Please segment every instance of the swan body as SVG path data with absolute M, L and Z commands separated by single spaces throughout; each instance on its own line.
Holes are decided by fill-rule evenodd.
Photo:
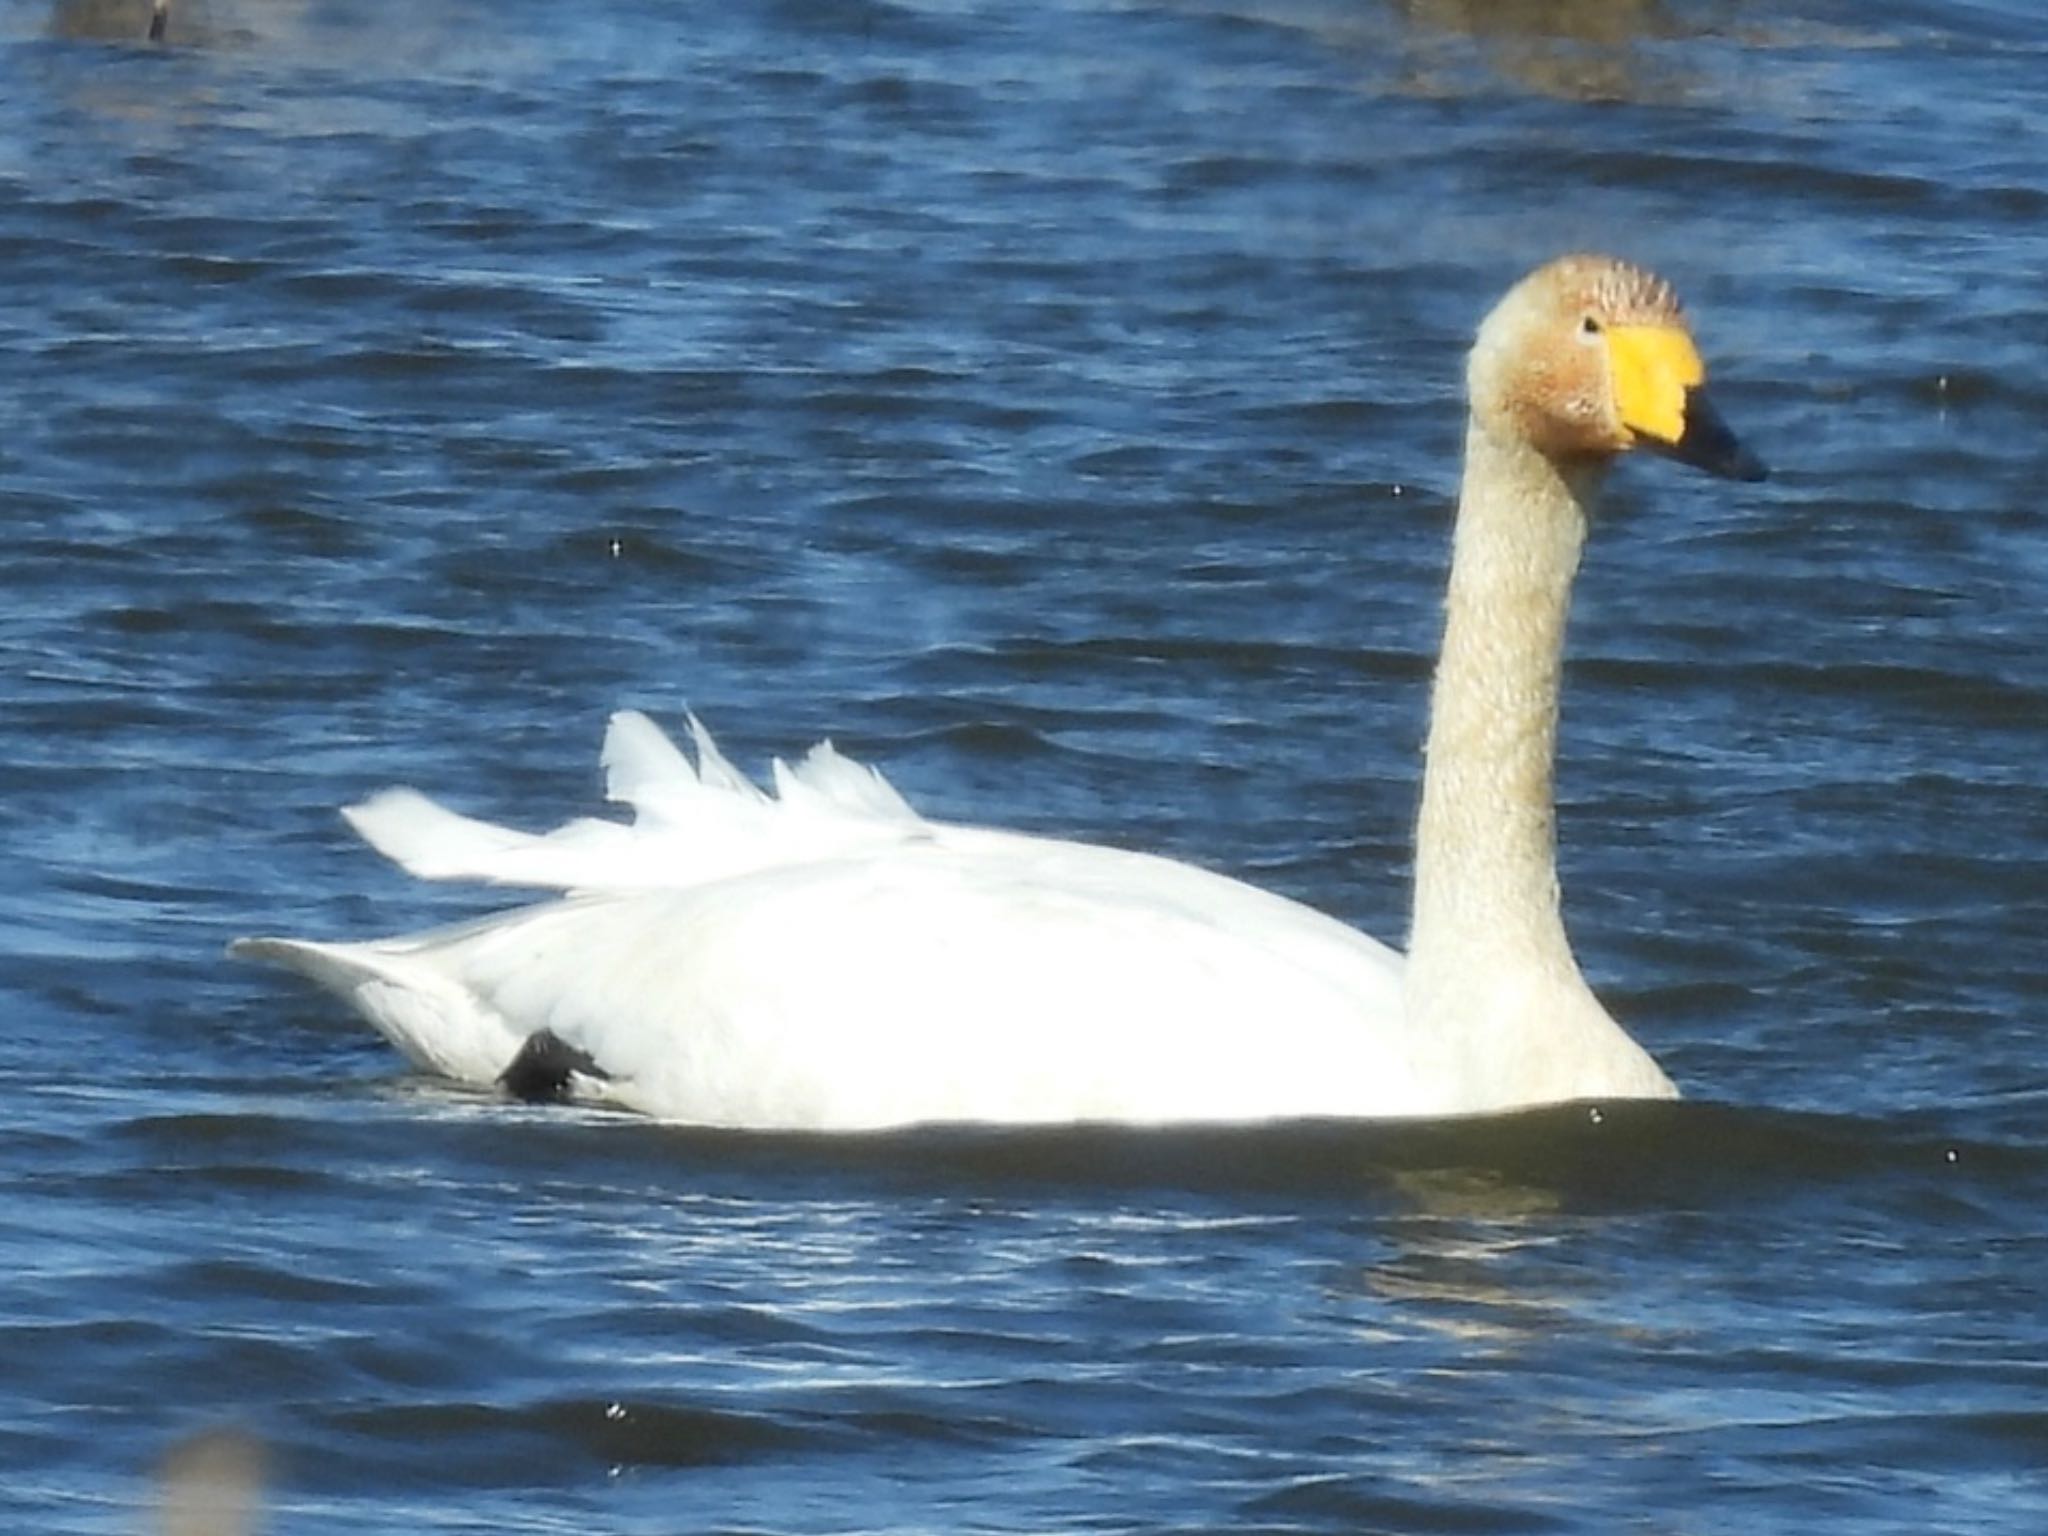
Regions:
M 737 779 L 699 726 L 695 770 L 642 715 L 620 713 L 607 734 L 609 790 L 633 805 L 634 826 L 586 822 L 531 839 L 456 817 L 403 790 L 350 811 L 359 832 L 416 873 L 564 886 L 566 898 L 414 938 L 355 945 L 251 940 L 242 952 L 291 964 L 345 995 L 420 1067 L 482 1084 L 499 1077 L 533 1031 L 547 1028 L 603 1069 L 577 1083 L 579 1094 L 698 1124 L 853 1129 L 921 1121 L 1216 1120 L 1359 1112 L 1361 1084 L 1375 1113 L 1397 1114 L 1423 1081 L 1400 1034 L 1371 1027 L 1401 1007 L 1401 960 L 1392 950 L 1326 916 L 1226 877 L 1141 853 L 925 820 L 829 747 L 780 772 L 772 801 Z
M 584 819 L 536 836 L 457 816 L 410 790 L 392 790 L 344 813 L 370 843 L 418 876 L 539 887 L 564 894 L 468 924 L 376 942 L 241 939 L 233 952 L 296 970 L 350 1003 L 419 1068 L 464 1081 L 597 1101 L 695 1125 L 845 1131 L 939 1121 L 1158 1123 L 1473 1114 L 1578 1098 L 1676 1096 L 1672 1082 L 1596 1001 L 1573 959 L 1558 910 L 1551 780 L 1565 616 L 1593 492 L 1612 458 L 1641 445 L 1725 475 L 1761 476 L 1699 393 L 1703 371 L 1668 286 L 1608 257 L 1565 257 L 1524 278 L 1483 324 L 1468 370 L 1472 414 L 1418 829 L 1414 918 L 1408 958 L 1325 915 L 1225 876 L 1143 853 L 922 819 L 875 773 L 822 746 L 794 768 L 777 763 L 772 797 L 737 773 L 694 719 L 694 763 L 641 714 L 615 715 L 605 743 L 608 796 L 632 809 L 631 823 Z

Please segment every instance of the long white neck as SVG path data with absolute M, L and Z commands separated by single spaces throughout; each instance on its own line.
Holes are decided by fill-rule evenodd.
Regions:
M 1564 470 L 1523 442 L 1474 421 L 1468 433 L 1441 654 L 1435 678 L 1416 851 L 1416 880 L 1407 979 L 1408 1007 L 1439 1066 L 1485 1106 L 1669 1085 L 1594 999 L 1581 977 L 1562 924 L 1555 856 L 1554 765 L 1563 649 L 1570 599 L 1600 469 Z
M 1467 434 L 1464 484 L 1455 529 L 1444 634 L 1435 678 L 1419 824 L 1411 953 L 1420 958 L 1445 945 L 1467 955 L 1504 945 L 1572 965 L 1559 914 L 1555 858 L 1553 777 L 1563 649 L 1571 589 L 1583 546 L 1591 475 L 1576 486 L 1552 463 L 1523 443 L 1494 434 L 1475 422 Z

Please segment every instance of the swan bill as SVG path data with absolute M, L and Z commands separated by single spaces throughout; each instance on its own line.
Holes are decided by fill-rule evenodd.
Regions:
M 1676 442 L 1682 435 L 1688 393 L 1704 381 L 1705 368 L 1690 335 L 1676 324 L 1615 324 L 1605 332 L 1614 400 L 1623 425 L 1636 437 L 1658 442 Z
M 1764 464 L 1743 446 L 1712 404 L 1704 391 L 1705 369 L 1690 335 L 1676 325 L 1615 325 L 1606 332 L 1616 408 L 1634 443 L 1722 478 L 1759 482 L 1768 476 Z

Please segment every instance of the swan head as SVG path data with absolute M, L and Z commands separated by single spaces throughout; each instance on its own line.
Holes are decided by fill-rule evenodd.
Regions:
M 1483 322 L 1469 362 L 1468 389 L 1476 423 L 1524 442 L 1564 469 L 1598 469 L 1622 454 L 1642 447 L 1725 478 L 1762 480 L 1766 469 L 1723 422 L 1704 392 L 1705 370 L 1678 299 L 1668 283 L 1643 269 L 1607 256 L 1580 254 L 1558 258 L 1521 279 Z

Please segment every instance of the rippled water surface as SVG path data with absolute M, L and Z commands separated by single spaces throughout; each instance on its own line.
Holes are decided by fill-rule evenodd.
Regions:
M 225 1424 L 266 1446 L 272 1531 L 2026 1532 L 2048 1530 L 2048 789 L 2048 22 L 2031 2 L 1146 3 L 175 0 L 165 46 L 143 44 L 148 4 L 15 2 L 0 10 L 1 646 L 0 1071 L 0 1525 L 29 1532 L 138 1530 L 168 1447 Z M 1561 769 L 1566 906 L 1589 973 L 1690 1098 L 1446 1127 L 1303 1125 L 1207 1134 L 937 1131 L 839 1141 L 717 1134 L 499 1103 L 422 1080 L 333 1005 L 219 955 L 250 929 L 362 936 L 489 909 L 490 893 L 412 885 L 351 842 L 333 807 L 398 780 L 526 825 L 597 807 L 596 742 L 611 708 L 696 709 L 749 766 L 830 733 L 931 811 L 1159 848 L 1246 876 L 1397 939 L 1471 325 L 1520 269 L 1582 245 L 1647 261 L 1687 294 L 1727 413 L 1777 472 L 1754 488 L 1642 463 L 1622 471 L 1579 587 Z

